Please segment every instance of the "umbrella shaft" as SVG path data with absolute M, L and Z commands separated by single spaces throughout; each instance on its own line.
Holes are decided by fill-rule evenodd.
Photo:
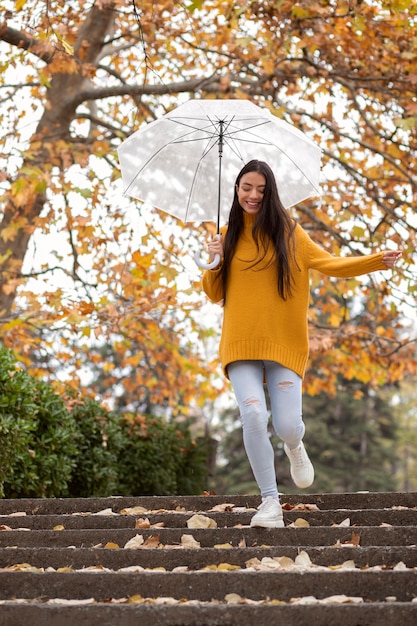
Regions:
M 224 132 L 223 129 L 224 121 L 220 120 L 219 124 L 220 124 L 218 145 L 219 163 L 218 189 L 218 196 L 217 219 L 217 235 L 220 231 L 220 221 L 221 199 L 221 183 L 222 167 L 223 145 Z

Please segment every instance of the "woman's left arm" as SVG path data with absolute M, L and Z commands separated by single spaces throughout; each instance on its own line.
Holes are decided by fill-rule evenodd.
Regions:
M 386 250 L 381 252 L 368 255 L 364 255 L 341 257 L 336 257 L 324 250 L 314 242 L 304 230 L 301 235 L 305 242 L 308 252 L 308 268 L 317 270 L 329 276 L 348 278 L 361 275 L 380 270 L 393 269 L 397 261 L 402 255 L 402 251 L 396 251 Z

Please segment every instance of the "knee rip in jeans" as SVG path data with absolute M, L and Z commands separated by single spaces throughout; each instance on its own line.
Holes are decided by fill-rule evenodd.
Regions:
M 276 386 L 279 390 L 286 391 L 294 387 L 294 383 L 290 381 L 281 381 L 277 383 Z
M 249 397 L 251 398 L 247 398 L 244 402 L 244 404 L 248 406 L 251 405 L 255 404 L 259 404 L 259 399 L 256 397 Z

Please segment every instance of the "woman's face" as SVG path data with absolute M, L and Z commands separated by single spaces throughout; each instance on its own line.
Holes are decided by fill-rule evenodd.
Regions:
M 257 172 L 248 172 L 241 177 L 239 184 L 236 188 L 239 204 L 246 213 L 250 214 L 254 214 L 258 213 L 261 207 L 266 185 L 266 180 L 264 176 Z

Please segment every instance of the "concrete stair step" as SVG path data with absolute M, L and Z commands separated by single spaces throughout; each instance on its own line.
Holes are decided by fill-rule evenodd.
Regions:
M 136 520 L 141 517 L 149 519 L 151 524 L 164 523 L 164 527 L 177 528 L 187 528 L 187 522 L 192 515 L 201 513 L 214 520 L 218 527 L 229 527 L 239 524 L 248 526 L 255 510 L 251 508 L 243 511 L 233 512 L 189 511 L 185 512 L 147 513 L 132 515 L 102 515 L 88 513 L 82 514 L 27 514 L 19 517 L 4 515 L 0 516 L 0 525 L 5 525 L 15 529 L 23 527 L 35 530 L 52 530 L 55 526 L 63 525 L 66 530 L 75 529 L 109 529 L 134 528 Z M 287 525 L 300 518 L 307 520 L 311 526 L 326 526 L 337 525 L 349 519 L 350 525 L 369 526 L 378 526 L 382 524 L 388 524 L 398 526 L 410 526 L 417 525 L 417 508 L 412 509 L 371 509 L 310 511 L 300 510 L 284 510 L 284 520 Z
M 313 564 L 323 566 L 337 566 L 353 559 L 357 568 L 362 568 L 378 566 L 393 567 L 401 562 L 410 568 L 417 567 L 417 546 L 377 546 L 356 548 L 297 545 L 297 546 L 250 547 L 229 549 L 223 548 L 205 548 L 176 551 L 174 556 L 172 550 L 160 549 L 117 550 L 86 548 L 52 548 L 48 547 L 20 548 L 8 548 L 0 550 L 0 568 L 10 567 L 17 564 L 29 564 L 36 568 L 67 568 L 78 569 L 100 566 L 115 570 L 138 565 L 144 568 L 158 568 L 163 567 L 169 571 L 176 567 L 187 566 L 191 571 L 215 564 L 227 563 L 244 567 L 250 559 L 259 558 L 287 557 L 294 560 L 301 551 L 307 552 Z

